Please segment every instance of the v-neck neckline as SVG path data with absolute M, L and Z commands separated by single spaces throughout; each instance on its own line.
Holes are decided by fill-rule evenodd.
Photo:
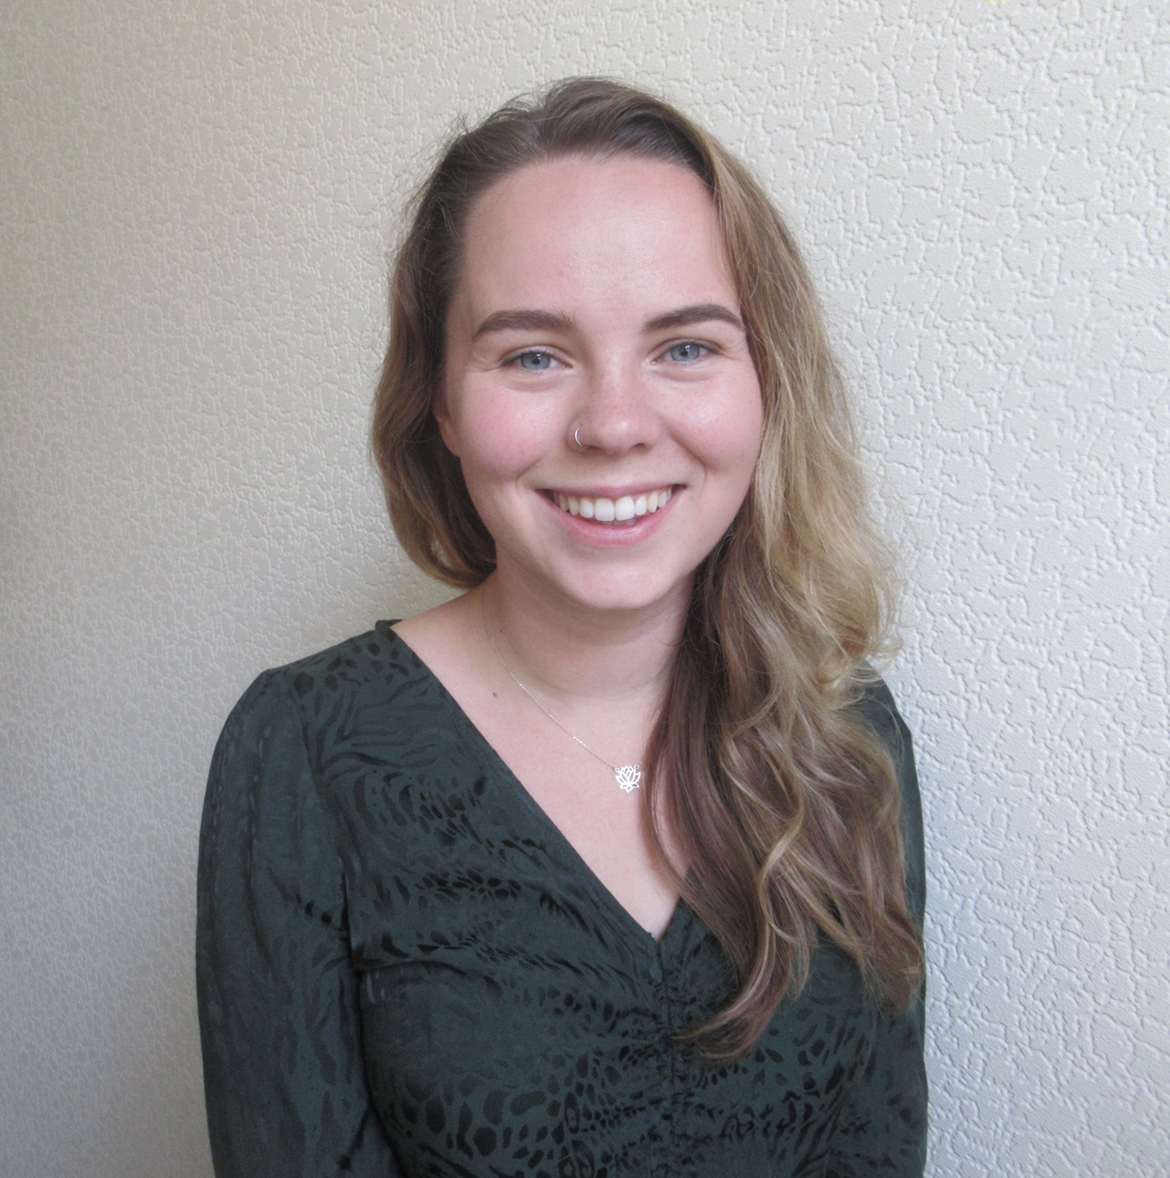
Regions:
M 543 830 L 544 837 L 559 849 L 563 867 L 579 880 L 593 896 L 599 907 L 605 911 L 643 946 L 660 956 L 668 940 L 672 940 L 690 909 L 680 895 L 659 938 L 638 922 L 602 880 L 507 764 L 442 681 L 415 650 L 393 629 L 394 621 L 381 620 L 375 624 L 375 631 L 393 641 L 416 662 L 421 670 L 435 685 L 460 726 L 481 749 L 497 775 L 526 810 L 531 821 Z

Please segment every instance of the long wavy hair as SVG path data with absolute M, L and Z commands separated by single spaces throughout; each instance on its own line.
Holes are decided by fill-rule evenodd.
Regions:
M 718 938 L 735 972 L 736 988 L 723 1009 L 685 1035 L 715 1062 L 738 1059 L 757 1041 L 785 996 L 803 988 L 821 935 L 849 955 L 880 1002 L 894 1010 L 907 1007 L 922 984 L 922 937 L 907 903 L 898 787 L 889 753 L 851 707 L 872 674 L 867 661 L 886 650 L 891 596 L 887 562 L 869 517 L 851 413 L 827 340 L 817 297 L 791 234 L 752 175 L 716 141 L 667 103 L 609 79 L 581 78 L 560 82 L 532 100 L 511 102 L 455 137 L 414 199 L 413 219 L 392 271 L 390 339 L 374 407 L 373 444 L 393 525 L 405 552 L 425 571 L 454 587 L 474 588 L 495 569 L 495 545 L 469 498 L 459 464 L 441 440 L 432 409 L 444 377 L 447 312 L 457 284 L 468 209 L 493 183 L 527 165 L 567 156 L 601 160 L 623 154 L 685 166 L 703 180 L 717 209 L 764 404 L 763 440 L 752 486 L 730 530 L 697 571 L 690 607 L 645 760 L 647 813 L 662 862 L 672 871 L 660 831 L 668 829 L 688 872 L 674 875 L 682 896 Z

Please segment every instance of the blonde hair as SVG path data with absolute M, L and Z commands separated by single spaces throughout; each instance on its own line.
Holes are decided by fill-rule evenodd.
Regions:
M 889 753 L 851 707 L 872 675 L 866 660 L 885 651 L 891 588 L 883 551 L 870 521 L 850 408 L 825 336 L 818 300 L 793 238 L 757 182 L 722 146 L 668 104 L 638 90 L 602 78 L 561 81 L 531 102 L 511 102 L 453 140 L 415 199 L 413 219 L 392 276 L 390 341 L 374 405 L 373 444 L 393 525 L 406 553 L 424 570 L 454 587 L 479 585 L 495 567 L 494 543 L 471 503 L 458 462 L 442 443 L 431 409 L 443 380 L 447 310 L 457 279 L 469 206 L 494 182 L 528 164 L 570 155 L 602 159 L 623 153 L 687 166 L 706 183 L 719 216 L 764 404 L 763 442 L 752 485 L 731 529 L 700 567 L 664 703 L 647 752 L 645 803 L 664 864 L 660 825 L 664 823 L 690 873 L 675 879 L 683 896 L 718 938 L 736 972 L 738 993 L 711 1021 L 686 1033 L 714 1061 L 738 1059 L 758 1040 L 785 995 L 804 987 L 820 933 L 853 957 L 865 980 L 887 1006 L 903 1010 L 920 988 L 923 972 L 922 936 L 908 907 L 897 781 Z

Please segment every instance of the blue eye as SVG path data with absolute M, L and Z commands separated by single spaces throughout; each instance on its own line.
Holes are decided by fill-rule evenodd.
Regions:
M 550 352 L 537 350 L 533 350 L 520 353 L 511 361 L 526 371 L 535 372 L 547 371 L 555 361 Z
M 702 358 L 710 350 L 703 345 L 695 341 L 684 341 L 670 346 L 667 354 L 670 360 L 680 363 L 692 363 Z

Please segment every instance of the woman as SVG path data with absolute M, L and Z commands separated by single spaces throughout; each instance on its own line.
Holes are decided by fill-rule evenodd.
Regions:
M 201 844 L 198 965 L 208 1110 L 217 1175 L 744 1175 L 922 1173 L 926 1111 L 922 1053 L 922 836 L 909 738 L 887 691 L 863 661 L 880 648 L 883 598 L 846 409 L 803 263 L 759 186 L 717 143 L 664 103 L 620 85 L 588 79 L 561 83 L 531 105 L 511 104 L 453 142 L 422 191 L 393 276 L 391 339 L 375 407 L 374 442 L 398 539 L 420 567 L 466 593 L 445 605 L 260 677 L 228 720 L 211 771 Z

